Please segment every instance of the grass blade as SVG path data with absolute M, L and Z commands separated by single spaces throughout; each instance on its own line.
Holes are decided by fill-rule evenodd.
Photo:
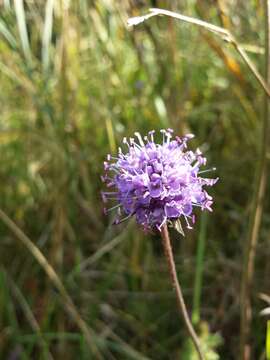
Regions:
M 0 32 L 6 39 L 12 47 L 12 48 L 16 49 L 17 47 L 17 43 L 15 38 L 10 32 L 6 26 L 6 25 L 3 20 L 0 19 Z
M 18 26 L 19 33 L 21 41 L 22 47 L 23 52 L 26 59 L 31 66 L 32 62 L 32 58 L 27 29 L 23 1 L 21 0 L 15 0 L 14 2 L 15 10 Z
M 50 54 L 49 52 L 50 48 L 50 44 L 52 36 L 53 18 L 53 16 L 54 0 L 47 0 L 45 12 L 45 17 L 43 33 L 42 44 L 42 62 L 44 73 L 48 70 L 50 58 Z
M 101 359 L 101 355 L 93 338 L 95 336 L 93 331 L 85 322 L 80 315 L 77 309 L 68 293 L 65 288 L 61 280 L 58 276 L 54 269 L 49 263 L 45 257 L 39 249 L 24 233 L 0 208 L 0 218 L 3 222 L 14 234 L 24 245 L 30 252 L 34 257 L 43 269 L 47 275 L 51 282 L 59 292 L 65 305 L 67 310 L 70 314 L 74 321 L 82 332 L 85 337 L 90 350 L 94 353 L 97 359 Z

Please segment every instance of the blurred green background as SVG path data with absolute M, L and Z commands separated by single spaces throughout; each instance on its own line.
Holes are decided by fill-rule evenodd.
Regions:
M 251 0 L 158 0 L 154 1 L 134 0 L 67 1 L 63 0 L 1 0 L 0 8 L 0 225 L 0 359 L 196 359 L 178 312 L 158 234 L 144 234 L 133 221 L 116 226 L 112 225 L 113 217 L 104 217 L 100 192 L 103 186 L 100 179 L 106 154 L 115 153 L 123 138 L 138 130 L 143 134 L 150 130 L 171 127 L 179 135 L 192 131 L 196 136 L 190 145 L 195 149 L 198 145 L 207 156 L 209 166 L 216 166 L 220 182 L 210 191 L 215 200 L 214 212 L 203 218 L 197 213 L 198 220 L 193 231 L 187 231 L 184 238 L 172 231 L 177 268 L 189 311 L 197 311 L 195 324 L 208 359 L 239 359 L 239 297 L 242 262 L 255 174 L 260 146 L 260 134 L 264 94 L 234 49 L 217 37 L 191 25 L 168 18 L 156 17 L 133 29 L 126 28 L 126 18 L 145 13 L 150 6 L 161 7 L 199 18 L 230 29 L 263 74 L 264 62 L 264 11 L 261 1 Z M 253 359 L 264 359 L 265 321 L 258 315 L 263 305 L 257 293 L 270 291 L 269 233 L 270 217 L 269 196 L 267 192 L 257 254 L 253 295 L 254 315 L 252 326 Z M 199 292 L 200 303 L 194 301 L 195 270 L 203 264 L 196 258 L 198 239 L 205 245 L 202 286 Z M 49 262 L 58 276 L 58 281 L 47 266 Z M 41 259 L 37 249 L 41 251 L 48 263 Z M 92 345 L 85 339 L 90 332 Z M 56 285 L 60 278 L 64 289 Z

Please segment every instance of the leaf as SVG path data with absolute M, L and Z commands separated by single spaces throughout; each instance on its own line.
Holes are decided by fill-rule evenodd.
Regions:
M 180 219 L 178 219 L 173 223 L 173 227 L 182 235 L 185 236 L 182 226 Z

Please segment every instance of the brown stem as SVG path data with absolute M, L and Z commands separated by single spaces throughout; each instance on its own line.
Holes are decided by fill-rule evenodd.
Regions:
M 242 272 L 241 293 L 240 301 L 241 307 L 240 346 L 241 360 L 249 360 L 251 357 L 251 349 L 249 341 L 251 327 L 252 315 L 251 296 L 254 273 L 254 265 L 259 232 L 262 216 L 263 206 L 263 202 L 265 195 L 267 180 L 268 161 L 267 156 L 270 140 L 269 96 L 265 95 L 264 104 L 264 111 L 262 129 L 262 142 L 254 196 L 250 217 L 249 229 L 247 239 L 247 244 L 245 248 L 245 254 Z M 268 87 L 270 83 L 270 61 L 269 57 L 270 47 L 270 0 L 265 0 L 265 82 Z
M 186 327 L 189 334 L 198 354 L 200 360 L 205 360 L 200 346 L 199 340 L 190 321 L 189 317 L 183 296 L 180 284 L 178 280 L 174 259 L 171 244 L 167 226 L 166 224 L 162 226 L 161 233 L 164 250 L 167 261 L 172 282 L 174 288 L 176 293 L 177 303 L 179 309 L 182 316 L 183 316 Z

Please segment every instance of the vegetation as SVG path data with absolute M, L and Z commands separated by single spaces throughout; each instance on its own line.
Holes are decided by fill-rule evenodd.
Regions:
M 267 133 L 268 113 L 265 91 L 233 46 L 205 29 L 167 17 L 153 17 L 134 29 L 127 28 L 126 22 L 129 17 L 147 13 L 149 6 L 159 7 L 204 20 L 229 30 L 261 74 L 265 77 L 265 10 L 262 2 L 239 0 L 198 1 L 194 0 L 120 1 L 108 0 L 92 1 L 83 0 L 73 1 L 55 0 L 39 1 L 5 0 L 0 3 L 0 104 L 1 108 L 0 127 L 0 232 L 1 236 L 0 269 L 0 359 L 43 359 L 197 359 L 178 312 L 159 233 L 145 233 L 132 221 L 113 226 L 113 214 L 104 217 L 101 197 L 103 164 L 107 153 L 115 153 L 124 136 L 132 136 L 135 130 L 145 134 L 148 130 L 172 127 L 177 134 L 194 133 L 196 137 L 191 143 L 195 150 L 198 145 L 207 156 L 209 167 L 217 165 L 218 184 L 210 191 L 215 201 L 213 214 L 198 217 L 196 226 L 183 237 L 172 230 L 171 234 L 178 274 L 187 304 L 207 359 L 240 359 L 240 315 L 245 305 L 240 298 L 240 290 L 245 280 L 245 259 L 249 254 L 249 241 L 255 213 L 264 204 L 261 224 L 259 220 L 253 280 L 244 300 L 251 299 L 252 313 L 248 342 L 251 348 L 251 359 L 264 359 L 266 320 L 258 315 L 265 305 L 261 298 L 269 301 L 270 247 L 269 238 L 270 216 L 269 185 L 267 181 L 259 200 L 255 197 L 267 151 L 262 135 Z

